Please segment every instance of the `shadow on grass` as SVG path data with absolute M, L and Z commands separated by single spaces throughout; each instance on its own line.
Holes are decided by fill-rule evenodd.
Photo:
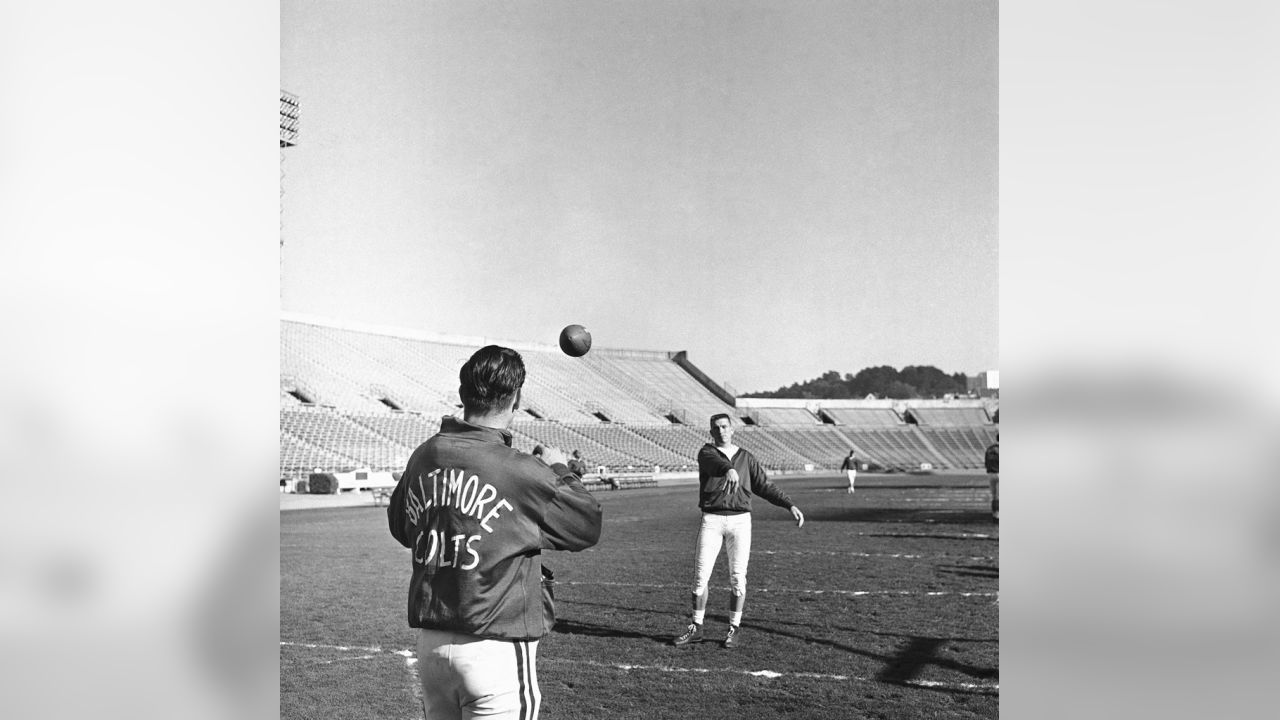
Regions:
M 961 576 L 968 576 L 992 579 L 999 579 L 999 568 L 995 566 L 975 565 L 958 565 L 954 566 L 937 566 L 938 572 Z
M 880 681 L 893 684 L 906 684 L 918 677 L 923 669 L 930 665 L 957 671 L 978 679 L 989 679 L 998 678 L 998 670 L 993 668 L 981 668 L 938 656 L 939 651 L 948 641 L 944 638 L 937 638 L 914 636 L 908 636 L 907 641 L 893 657 L 887 659 L 885 666 L 875 678 Z
M 989 688 L 933 687 L 911 683 L 928 665 L 950 670 L 978 679 L 988 680 L 998 678 L 998 669 L 979 667 L 937 655 L 939 651 L 948 642 L 997 642 L 993 639 L 954 637 L 929 637 L 879 632 L 839 627 L 830 629 L 852 632 L 865 632 L 876 636 L 905 638 L 905 644 L 893 655 L 874 652 L 837 641 L 789 630 L 784 627 L 808 628 L 805 624 L 782 620 L 770 620 L 768 624 L 744 621 L 742 627 L 759 633 L 795 639 L 808 643 L 822 645 L 876 661 L 884 665 L 874 679 L 884 683 L 953 695 L 997 695 L 999 690 Z M 557 620 L 552 632 L 605 637 L 641 639 L 668 646 L 681 627 L 674 627 L 671 633 L 658 635 L 571 619 Z M 667 611 L 573 600 L 565 604 L 601 607 L 616 611 L 667 615 Z M 727 624 L 728 616 L 708 611 L 706 622 L 710 624 Z M 707 632 L 702 643 L 720 644 L 721 636 Z M 678 625 L 685 620 L 679 617 Z
M 662 644 L 669 644 L 676 633 L 658 635 L 646 633 L 571 619 L 558 619 L 553 628 L 553 632 L 561 634 L 574 635 L 583 635 L 599 637 L 642 639 Z M 588 603 L 573 603 L 577 604 L 590 604 Z M 626 608 L 617 608 L 613 609 L 628 609 Z
M 828 506 L 804 508 L 806 522 L 922 523 L 943 523 L 955 525 L 979 525 L 994 527 L 989 511 L 986 507 L 980 508 L 953 509 L 932 507 L 916 509 L 910 508 L 878 507 L 849 507 Z
M 911 683 L 925 667 L 930 665 L 955 671 L 979 679 L 998 678 L 998 669 L 979 667 L 937 656 L 938 650 L 953 639 L 875 633 L 882 636 L 888 635 L 908 638 L 906 643 L 894 656 L 886 655 L 857 648 L 831 640 L 794 633 L 779 629 L 776 623 L 768 625 L 744 622 L 743 626 L 764 633 L 794 638 L 810 643 L 823 645 L 881 662 L 884 666 L 874 679 L 884 683 L 938 692 L 950 695 L 998 695 L 998 690 L 983 688 L 967 689 L 923 686 Z

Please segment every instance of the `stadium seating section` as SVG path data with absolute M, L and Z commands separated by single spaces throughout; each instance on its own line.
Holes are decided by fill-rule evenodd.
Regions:
M 901 425 L 903 421 L 892 408 L 826 408 L 825 412 L 842 425 L 857 427 L 895 427 Z
M 768 426 L 787 425 L 813 425 L 820 422 L 817 417 L 807 410 L 800 408 L 759 408 L 751 411 L 751 415 L 757 424 Z
M 994 441 L 996 427 L 984 406 L 908 407 L 903 413 L 890 407 L 821 407 L 821 411 L 790 407 L 733 408 L 674 360 L 674 353 L 596 348 L 584 358 L 568 358 L 554 346 L 507 343 L 521 351 L 528 371 L 522 409 L 512 427 L 514 447 L 527 451 L 542 443 L 580 452 L 590 468 L 612 473 L 696 471 L 695 453 L 709 438 L 705 425 L 710 416 L 721 412 L 749 420 L 735 438 L 772 471 L 834 470 L 852 448 L 861 460 L 885 469 L 912 470 L 927 462 L 940 469 L 981 469 L 985 447 Z M 437 431 L 442 417 L 458 413 L 458 369 L 480 344 L 350 329 L 300 320 L 281 320 L 280 463 L 281 477 L 297 477 L 314 471 L 401 470 L 414 448 Z

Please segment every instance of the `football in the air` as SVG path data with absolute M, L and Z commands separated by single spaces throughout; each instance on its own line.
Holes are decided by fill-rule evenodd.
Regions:
M 590 350 L 592 339 L 590 334 L 582 325 L 573 324 L 565 327 L 561 332 L 559 338 L 559 346 L 564 353 L 573 357 L 580 357 L 584 355 Z

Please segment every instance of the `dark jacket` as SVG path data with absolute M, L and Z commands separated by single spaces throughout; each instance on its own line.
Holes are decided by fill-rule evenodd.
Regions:
M 412 574 L 408 597 L 408 620 L 411 627 L 450 630 L 488 638 L 537 639 L 549 632 L 555 621 L 549 588 L 544 589 L 540 554 L 544 549 L 579 551 L 599 542 L 602 508 L 563 463 L 547 467 L 541 460 L 510 447 L 512 436 L 508 431 L 477 426 L 446 416 L 438 433 L 416 449 L 390 499 L 387 512 L 391 535 L 412 551 Z
M 788 509 L 794 504 L 785 493 L 770 482 L 764 469 L 752 454 L 744 448 L 739 447 L 731 462 L 713 444 L 706 444 L 700 450 L 698 456 L 700 491 L 699 496 L 699 507 L 704 513 L 719 514 L 738 514 L 750 511 L 752 494 L 757 495 L 782 508 Z M 726 477 L 729 469 L 737 469 L 739 482 L 735 489 L 729 489 Z
M 999 474 L 999 442 L 997 441 L 986 449 L 984 459 L 987 473 L 995 474 Z

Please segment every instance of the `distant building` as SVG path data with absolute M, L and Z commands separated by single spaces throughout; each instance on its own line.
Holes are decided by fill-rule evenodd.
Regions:
M 989 370 L 974 376 L 966 376 L 966 390 L 969 394 L 981 397 L 999 397 L 999 370 Z

